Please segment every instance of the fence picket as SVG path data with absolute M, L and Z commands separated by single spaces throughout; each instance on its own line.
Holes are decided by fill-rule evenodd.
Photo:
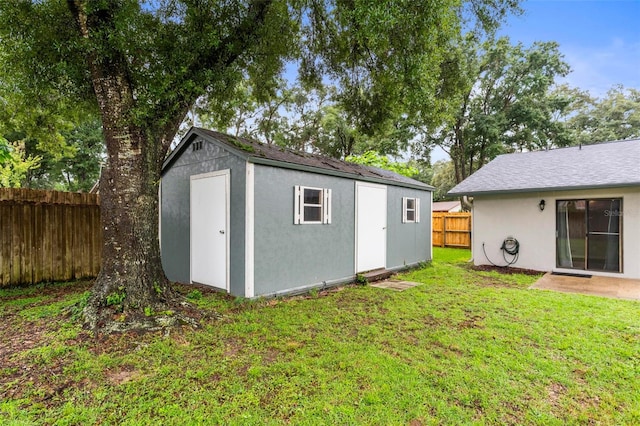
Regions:
M 93 277 L 97 276 L 100 269 L 101 234 L 98 196 L 94 194 L 85 194 L 23 189 L 0 188 L 0 288 L 20 284 L 31 284 L 43 281 L 54 281 Z
M 471 213 L 467 212 L 432 212 L 432 245 L 442 247 L 471 248 Z

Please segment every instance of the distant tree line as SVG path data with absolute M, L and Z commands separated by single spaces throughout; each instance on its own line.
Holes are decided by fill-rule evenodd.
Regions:
M 221 102 L 204 95 L 190 108 L 181 128 L 183 132 L 192 124 L 294 149 L 396 170 L 435 186 L 434 200 L 444 200 L 448 190 L 499 154 L 640 137 L 640 90 L 613 86 L 604 97 L 597 98 L 580 89 L 556 84 L 557 78 L 566 76 L 570 71 L 555 42 L 538 42 L 527 48 L 504 37 L 478 41 L 476 32 L 453 40 L 436 73 L 437 84 L 432 94 L 414 93 L 411 102 L 376 107 L 398 110 L 376 123 L 365 123 L 345 102 L 356 102 L 353 97 L 330 83 L 303 84 L 299 81 L 280 80 L 271 90 L 258 94 L 252 86 L 241 79 Z M 97 182 L 105 153 L 101 121 L 96 111 L 80 111 L 71 103 L 53 111 L 25 108 L 19 94 L 9 92 L 10 86 L 6 80 L 0 80 L 3 107 L 0 111 L 0 186 L 56 189 L 72 191 L 88 191 Z M 431 165 L 431 151 L 438 146 L 451 157 Z M 428 97 L 429 108 L 421 109 L 417 103 Z

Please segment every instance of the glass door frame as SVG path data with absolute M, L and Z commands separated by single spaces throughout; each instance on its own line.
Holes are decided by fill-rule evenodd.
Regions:
M 600 197 L 597 198 L 556 199 L 556 208 L 555 213 L 556 229 L 555 248 L 556 268 L 569 269 L 584 271 L 590 271 L 619 273 L 623 272 L 623 197 Z M 585 206 L 584 217 L 584 227 L 585 231 L 584 240 L 584 266 L 571 266 L 561 265 L 560 256 L 560 248 L 559 239 L 561 234 L 559 212 L 560 203 L 575 202 L 579 202 L 583 201 Z M 592 268 L 589 264 L 590 236 L 595 236 L 598 235 L 605 235 L 616 236 L 618 240 L 617 248 L 618 266 L 617 270 L 612 270 L 597 268 Z M 617 201 L 619 206 L 619 210 L 605 210 L 605 215 L 612 216 L 617 216 L 618 224 L 616 233 L 597 231 L 591 231 L 591 224 L 589 212 L 591 201 Z M 565 250 L 568 250 L 569 259 L 573 259 L 569 242 Z M 568 227 L 566 239 L 570 240 Z

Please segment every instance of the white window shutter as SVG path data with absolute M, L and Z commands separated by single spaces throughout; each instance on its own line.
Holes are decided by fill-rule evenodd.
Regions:
M 403 197 L 402 200 L 402 223 L 406 223 L 407 221 L 407 197 Z
M 301 189 L 299 185 L 295 185 L 297 186 L 294 186 L 294 224 L 300 224 L 301 222 L 301 210 L 300 212 L 301 204 Z
M 418 223 L 420 222 L 420 200 L 421 199 L 417 198 L 415 200 L 415 222 Z
M 324 209 L 323 207 L 324 214 L 324 218 L 323 222 L 326 224 L 331 224 L 331 189 L 325 189 L 323 190 L 324 198 Z

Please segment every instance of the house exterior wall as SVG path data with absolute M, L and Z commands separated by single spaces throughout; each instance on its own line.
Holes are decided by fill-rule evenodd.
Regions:
M 431 192 L 392 186 L 388 186 L 387 193 L 388 210 L 387 215 L 387 269 L 396 269 L 426 261 L 431 260 Z M 402 197 L 407 197 L 420 199 L 420 223 L 402 223 L 403 214 L 402 209 Z
M 189 145 L 164 174 L 161 183 L 161 250 L 163 267 L 168 278 L 172 281 L 190 283 L 190 176 L 221 170 L 230 169 L 230 236 L 229 269 L 230 293 L 238 295 L 244 294 L 245 230 L 245 161 L 222 147 L 199 137 L 190 142 L 203 141 L 201 150 L 195 151 Z
M 473 227 L 472 244 L 473 260 L 475 265 L 488 265 L 492 262 L 501 265 L 505 264 L 500 248 L 504 239 L 510 236 L 516 238 L 520 244 L 520 254 L 517 262 L 511 266 L 542 271 L 579 272 L 573 269 L 556 268 L 556 200 L 607 198 L 623 198 L 622 233 L 622 256 L 623 260 L 622 273 L 608 273 L 588 270 L 589 274 L 639 279 L 640 275 L 640 236 L 640 187 L 608 189 L 542 192 L 520 194 L 475 196 L 473 202 Z M 546 205 L 544 211 L 540 211 L 538 204 L 543 198 Z

